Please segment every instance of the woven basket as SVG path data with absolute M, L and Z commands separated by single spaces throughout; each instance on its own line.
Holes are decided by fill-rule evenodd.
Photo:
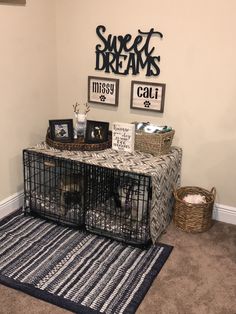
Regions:
M 214 187 L 209 191 L 202 188 L 196 187 L 186 186 L 188 187 L 182 187 L 178 189 L 174 190 L 175 203 L 173 220 L 177 228 L 187 232 L 203 232 L 207 230 L 211 227 L 213 222 L 212 219 L 212 215 L 213 207 L 215 199 L 216 190 Z M 207 203 L 197 204 L 193 204 L 185 202 L 183 198 L 188 195 L 194 195 L 199 194 L 205 197 Z
M 163 133 L 154 133 L 136 132 L 135 137 L 135 150 L 142 152 L 149 153 L 154 154 L 152 155 L 156 156 L 169 153 L 172 142 L 175 132 L 176 131 L 172 130 L 171 131 Z

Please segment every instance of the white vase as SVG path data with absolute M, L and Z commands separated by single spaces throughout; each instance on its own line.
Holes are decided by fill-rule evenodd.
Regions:
M 76 124 L 75 128 L 77 135 L 77 136 L 81 136 L 83 137 L 85 136 L 87 120 L 86 114 L 76 114 Z

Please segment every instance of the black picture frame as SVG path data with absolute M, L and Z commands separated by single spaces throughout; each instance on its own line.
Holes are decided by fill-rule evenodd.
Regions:
M 109 126 L 109 122 L 105 122 L 92 120 L 87 120 L 86 132 L 85 137 L 85 142 L 89 144 L 91 144 L 107 142 L 108 140 Z
M 55 141 L 62 142 L 73 142 L 73 119 L 63 119 L 59 120 L 49 120 L 50 134 L 51 139 Z
M 119 92 L 119 79 L 113 79 L 109 78 L 92 76 L 88 76 L 88 102 L 90 103 L 101 104 L 105 105 L 118 106 Z
M 130 108 L 133 109 L 137 109 L 149 111 L 153 111 L 161 113 L 165 112 L 164 111 L 164 104 L 165 98 L 166 84 L 162 83 L 145 82 L 139 81 L 131 81 L 131 89 Z

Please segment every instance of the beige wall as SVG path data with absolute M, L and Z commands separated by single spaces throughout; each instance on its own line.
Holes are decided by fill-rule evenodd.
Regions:
M 72 105 L 77 101 L 82 103 L 87 101 L 87 75 L 107 76 L 120 79 L 120 97 L 118 109 L 93 104 L 89 119 L 130 122 L 136 120 L 172 125 L 177 132 L 173 143 L 183 148 L 182 185 L 198 185 L 209 189 L 215 185 L 217 189 L 217 202 L 223 204 L 236 207 L 236 197 L 235 188 L 236 168 L 234 162 L 236 154 L 236 128 L 235 124 L 236 108 L 235 104 L 236 94 L 235 84 L 236 70 L 236 22 L 235 18 L 236 4 L 235 0 L 204 0 L 192 1 L 186 0 L 172 1 L 149 0 L 145 2 L 134 0 L 116 2 L 105 0 L 96 1 L 92 0 L 83 1 L 79 0 L 27 0 L 26 7 L 0 5 L 1 48 L 0 53 L 0 125 L 2 137 L 1 143 L 2 151 L 0 159 L 1 174 L 0 189 L 0 200 L 5 198 L 22 189 L 22 168 L 21 153 L 23 148 L 43 140 L 49 119 L 73 117 Z M 94 29 L 100 24 L 106 25 L 108 33 L 116 35 L 129 33 L 136 37 L 138 29 L 146 31 L 153 27 L 163 33 L 164 37 L 156 51 L 161 55 L 161 73 L 159 77 L 146 78 L 143 71 L 139 76 L 121 76 L 95 71 L 95 46 L 99 41 Z M 132 79 L 167 83 L 164 114 L 152 113 L 130 110 L 130 83 Z
M 57 0 L 57 7 L 58 86 L 58 100 L 60 117 L 73 117 L 72 105 L 76 100 L 82 103 L 87 100 L 87 75 L 93 75 L 120 78 L 120 101 L 117 109 L 104 106 L 93 105 L 89 115 L 89 119 L 130 122 L 136 120 L 172 125 L 176 131 L 175 144 L 183 147 L 182 185 L 198 185 L 209 189 L 215 185 L 217 190 L 217 202 L 226 205 L 236 206 L 235 180 L 236 176 L 235 158 L 236 154 L 236 91 L 235 87 L 236 67 L 236 21 L 235 17 L 236 7 L 236 0 L 200 0 L 196 1 L 182 0 L 177 1 L 169 0 L 164 1 L 154 0 L 141 1 L 131 0 L 110 1 L 106 0 L 95 1 Z M 146 31 L 152 27 L 163 33 L 164 37 L 156 51 L 161 55 L 161 72 L 160 77 L 146 78 L 144 72 L 137 76 L 128 75 L 126 77 L 95 71 L 95 45 L 100 42 L 95 32 L 96 27 L 100 24 L 106 25 L 107 32 L 115 35 L 131 33 L 135 37 L 138 29 Z M 148 114 L 142 111 L 131 111 L 129 107 L 130 97 L 130 82 L 132 80 L 146 80 L 166 83 L 165 113 L 161 114 L 154 113 Z
M 28 0 L 26 6 L 0 5 L 0 92 L 0 131 L 1 135 L 0 174 L 0 201 L 23 189 L 22 150 L 24 148 L 42 141 L 44 137 L 49 118 L 53 116 L 57 109 L 56 104 L 56 55 L 55 32 L 55 11 L 54 0 Z

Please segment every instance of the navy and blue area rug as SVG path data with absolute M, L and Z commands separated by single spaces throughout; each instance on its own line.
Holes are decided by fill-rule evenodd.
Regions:
M 57 225 L 41 219 L 29 216 L 24 216 L 20 211 L 0 222 L 0 283 L 19 290 L 38 298 L 54 304 L 76 313 L 83 314 L 103 313 L 107 314 L 126 313 L 134 313 L 171 252 L 172 247 L 163 244 L 152 246 L 144 250 L 99 236 Z

